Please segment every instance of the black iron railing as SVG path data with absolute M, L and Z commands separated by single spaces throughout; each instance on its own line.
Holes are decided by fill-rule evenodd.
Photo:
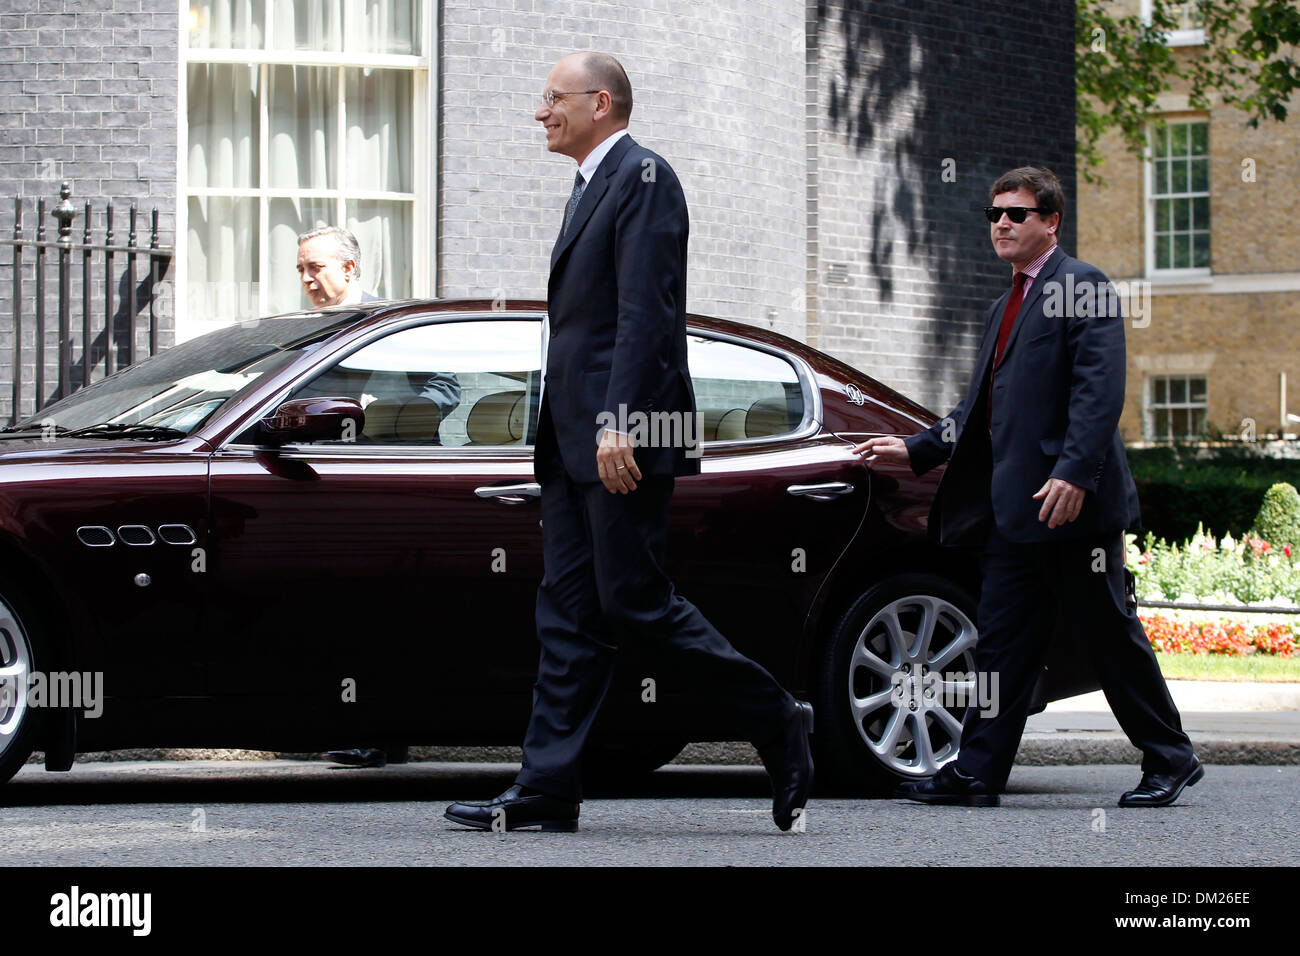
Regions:
M 0 245 L 12 248 L 12 322 L 13 334 L 11 423 L 24 416 L 24 307 L 31 303 L 34 309 L 34 411 L 89 384 L 100 366 L 104 376 L 138 360 L 137 325 L 143 311 L 148 313 L 148 355 L 159 350 L 159 286 L 170 265 L 174 250 L 159 245 L 159 212 L 152 209 L 147 246 L 140 243 L 137 209 L 133 203 L 128 211 L 126 243 L 121 244 L 114 232 L 114 208 L 111 202 L 105 208 L 103 242 L 95 242 L 92 233 L 92 203 L 85 203 L 81 242 L 73 242 L 73 221 L 78 214 L 71 198 L 72 188 L 66 181 L 60 188 L 60 201 L 49 214 L 57 221 L 57 239 L 46 238 L 46 199 L 37 199 L 35 229 L 31 237 L 24 235 L 23 200 L 15 196 L 12 239 L 0 239 Z M 57 386 L 52 390 L 46 387 L 47 276 L 51 250 L 57 253 Z M 73 272 L 75 259 L 80 257 L 80 357 L 75 357 L 72 327 L 74 290 Z M 96 253 L 103 253 L 103 310 L 97 313 L 94 301 Z M 35 251 L 34 294 L 30 302 L 24 299 L 24 276 L 29 248 Z M 139 257 L 147 257 L 145 284 L 141 285 Z M 121 281 L 124 287 L 114 305 L 114 286 Z

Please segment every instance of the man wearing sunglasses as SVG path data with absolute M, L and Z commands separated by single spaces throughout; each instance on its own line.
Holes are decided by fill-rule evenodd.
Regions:
M 986 313 L 984 338 L 966 398 L 944 419 L 909 438 L 877 437 L 857 446 L 857 452 L 908 465 L 918 475 L 947 462 L 931 514 L 931 525 L 944 545 L 980 547 L 982 579 L 976 664 L 981 674 L 998 674 L 998 707 L 968 711 L 957 758 L 927 781 L 902 785 L 898 796 L 929 803 L 996 807 L 1009 775 L 1058 612 L 1065 615 L 1087 648 L 1108 701 L 1127 736 L 1144 754 L 1140 784 L 1120 797 L 1121 807 L 1166 806 L 1203 776 L 1142 627 L 1126 595 L 1123 532 L 1139 522 L 1137 494 L 1117 427 L 1124 399 L 1125 360 L 1124 323 L 1112 285 L 1101 271 L 1062 252 L 1056 243 L 1066 203 L 1059 180 L 1047 169 L 1022 167 L 1001 175 L 990 191 L 992 205 L 984 209 L 995 254 L 1013 267 L 1012 285 Z

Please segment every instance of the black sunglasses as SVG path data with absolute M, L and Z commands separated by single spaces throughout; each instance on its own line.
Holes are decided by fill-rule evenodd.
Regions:
M 1028 212 L 1035 212 L 1045 215 L 1050 215 L 1053 211 L 1038 207 L 1025 207 L 1021 206 L 1001 207 L 990 205 L 983 210 L 990 223 L 997 223 L 1004 213 L 1010 218 L 1013 223 L 1019 224 L 1025 222 Z

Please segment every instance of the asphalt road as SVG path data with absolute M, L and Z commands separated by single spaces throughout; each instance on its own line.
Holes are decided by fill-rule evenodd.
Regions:
M 31 765 L 0 790 L 0 866 L 550 865 L 709 866 L 855 865 L 967 865 L 1292 866 L 1300 856 L 1300 830 L 1288 823 L 1300 813 L 1300 766 L 1209 766 L 1205 779 L 1170 809 L 1121 811 L 1114 803 L 1140 776 L 1135 766 L 1017 767 L 1001 809 L 936 808 L 894 800 L 816 799 L 808 807 L 805 832 L 781 834 L 771 822 L 767 780 L 760 768 L 675 766 L 660 771 L 635 793 L 588 794 L 578 834 L 494 833 L 462 830 L 441 817 L 448 801 L 491 797 L 510 784 L 515 768 L 504 764 L 421 763 L 375 770 L 334 770 L 326 764 L 275 760 L 79 764 L 68 774 L 49 774 Z

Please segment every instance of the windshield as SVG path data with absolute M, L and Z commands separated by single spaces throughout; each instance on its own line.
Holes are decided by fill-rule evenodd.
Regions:
M 105 424 L 166 426 L 189 435 L 229 400 L 262 376 L 282 368 L 356 318 L 356 313 L 311 313 L 230 326 L 175 346 L 142 361 L 50 405 L 16 425 L 14 429 L 52 427 L 60 431 Z

